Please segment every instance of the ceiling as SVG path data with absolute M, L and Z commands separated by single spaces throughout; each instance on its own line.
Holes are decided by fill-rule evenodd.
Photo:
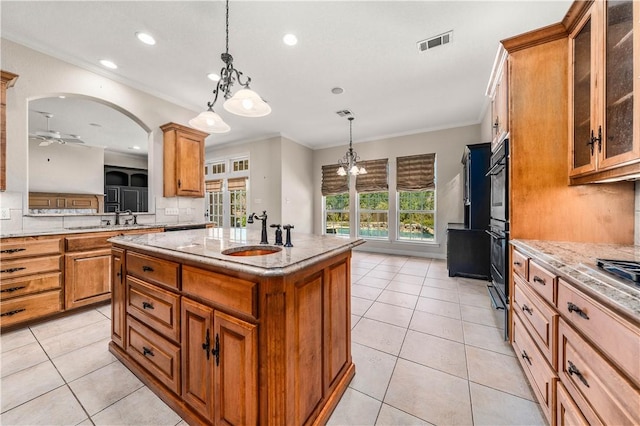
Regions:
M 391 136 L 479 123 L 488 105 L 485 91 L 500 40 L 563 20 L 571 1 L 251 1 L 233 0 L 230 4 L 230 29 L 229 52 L 233 55 L 236 68 L 252 78 L 252 88 L 268 101 L 274 111 L 269 116 L 260 118 L 237 117 L 226 112 L 219 101 L 214 108 L 232 128 L 230 133 L 213 135 L 206 140 L 209 146 L 280 135 L 315 149 L 348 143 L 348 121 L 336 115 L 336 111 L 350 109 L 356 118 L 353 124 L 353 141 L 358 142 Z M 3 0 L 0 4 L 2 37 L 106 76 L 193 110 L 195 115 L 205 109 L 216 85 L 205 76 L 222 68 L 221 54 L 224 50 L 224 1 L 11 1 Z M 415 43 L 452 30 L 452 43 L 419 54 Z M 155 46 L 144 45 L 135 38 L 136 31 L 146 31 L 158 40 Z M 296 46 L 286 46 L 281 39 L 290 31 L 300 40 Z M 97 63 L 104 58 L 114 61 L 120 68 L 108 71 Z M 333 87 L 343 87 L 344 93 L 337 95 L 330 93 Z

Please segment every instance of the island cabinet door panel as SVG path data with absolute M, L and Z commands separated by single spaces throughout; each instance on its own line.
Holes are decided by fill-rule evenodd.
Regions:
M 258 389 L 257 330 L 255 325 L 243 321 L 215 310 L 214 318 L 215 340 L 213 349 L 216 357 L 214 371 L 215 390 L 214 425 L 258 425 Z
M 65 309 L 73 308 L 90 304 L 110 299 L 111 269 L 111 250 L 107 249 L 88 252 L 84 252 L 65 255 Z
M 213 325 L 213 309 L 193 301 L 187 298 L 183 298 L 181 306 L 182 354 L 182 397 L 187 404 L 208 421 L 213 421 L 213 397 L 214 387 L 213 372 L 215 360 L 212 352 L 215 344 L 215 339 Z
M 323 384 L 323 273 L 321 270 L 319 273 L 309 276 L 295 284 L 294 301 L 294 320 L 295 334 L 292 339 L 297 345 L 295 352 L 289 356 L 294 356 L 294 374 L 290 376 L 288 386 L 295 389 L 295 419 L 294 423 L 300 425 L 305 424 L 308 419 L 322 400 L 324 392 Z
M 113 248 L 111 252 L 112 284 L 112 341 L 124 350 L 125 346 L 124 336 L 125 336 L 125 284 L 124 273 L 125 269 L 124 262 L 124 250 Z
M 341 262 L 326 269 L 328 275 L 327 284 L 325 288 L 324 318 L 325 324 L 325 350 L 326 370 L 325 384 L 330 388 L 349 359 L 348 343 L 350 339 L 350 289 L 348 277 L 348 262 Z

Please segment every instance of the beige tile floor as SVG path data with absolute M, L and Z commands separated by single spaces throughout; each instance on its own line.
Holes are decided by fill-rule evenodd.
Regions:
M 352 351 L 357 373 L 328 423 L 333 425 L 545 425 L 544 421 L 512 349 L 503 341 L 491 308 L 484 281 L 448 277 L 445 261 L 355 252 L 352 265 Z M 110 333 L 110 306 L 98 308 L 1 335 L 0 425 L 186 425 L 183 421 L 107 351 Z

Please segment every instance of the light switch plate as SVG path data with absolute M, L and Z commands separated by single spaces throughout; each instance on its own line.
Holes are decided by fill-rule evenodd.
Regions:
M 171 215 L 175 215 L 175 216 L 179 215 L 179 209 L 177 208 L 165 208 L 165 215 L 169 216 Z
M 9 220 L 10 218 L 10 209 L 8 208 L 0 208 L 0 220 Z

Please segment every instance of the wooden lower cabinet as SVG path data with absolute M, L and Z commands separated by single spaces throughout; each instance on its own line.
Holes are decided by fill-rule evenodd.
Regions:
M 557 381 L 556 384 L 556 403 L 555 424 L 558 426 L 589 426 L 590 424 L 582 414 L 580 410 L 573 400 L 569 395 L 561 382 Z
M 111 250 L 107 249 L 69 254 L 65 255 L 65 305 L 67 309 L 83 306 L 109 300 L 111 297 L 110 291 L 111 283 Z
M 111 320 L 112 328 L 112 341 L 120 347 L 125 349 L 125 319 L 126 315 L 125 292 L 125 267 L 124 250 L 113 248 L 111 251 L 111 270 L 112 286 L 111 284 L 112 300 L 111 306 L 112 312 Z

